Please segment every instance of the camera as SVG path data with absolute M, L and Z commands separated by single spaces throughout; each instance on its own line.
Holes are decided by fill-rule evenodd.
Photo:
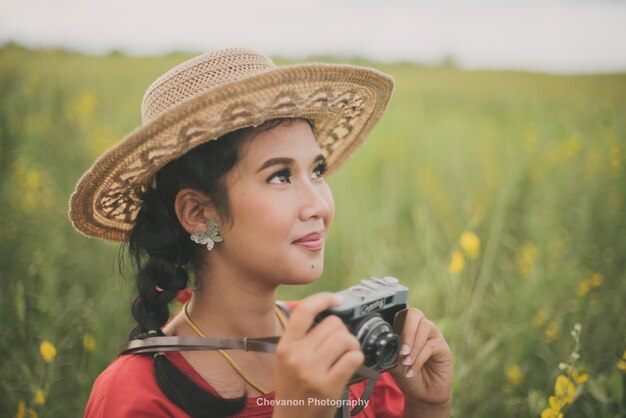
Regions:
M 397 314 L 407 308 L 407 303 L 408 288 L 400 284 L 397 278 L 388 276 L 381 278 L 373 278 L 361 280 L 360 284 L 351 287 L 336 294 L 343 298 L 341 305 L 330 308 L 320 313 L 316 318 L 316 323 L 330 315 L 336 315 L 344 322 L 352 334 L 356 336 L 361 345 L 361 349 L 365 357 L 364 366 L 380 371 L 388 370 L 394 367 L 397 362 L 401 345 L 400 338 L 394 331 L 394 323 Z

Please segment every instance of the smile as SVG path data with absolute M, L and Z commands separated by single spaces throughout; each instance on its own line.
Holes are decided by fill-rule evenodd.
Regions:
M 316 252 L 320 251 L 323 247 L 324 243 L 321 233 L 317 232 L 316 233 L 312 233 L 292 242 L 294 244 L 312 252 Z

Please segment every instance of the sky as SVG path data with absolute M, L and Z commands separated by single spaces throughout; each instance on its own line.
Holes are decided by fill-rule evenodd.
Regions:
M 282 55 L 298 59 L 312 55 L 362 56 L 367 58 L 386 61 L 405 60 L 435 65 L 450 56 L 462 68 L 516 69 L 560 73 L 582 73 L 626 71 L 626 0 L 282 0 L 168 0 L 0 0 L 0 43 L 13 41 L 30 46 L 57 46 L 98 54 L 114 50 L 141 55 L 161 54 L 179 50 L 190 52 L 205 52 L 225 47 L 246 47 L 271 55 Z

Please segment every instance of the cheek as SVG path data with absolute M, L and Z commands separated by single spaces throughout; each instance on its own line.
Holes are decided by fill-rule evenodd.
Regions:
M 268 196 L 266 198 L 263 193 L 249 194 L 257 198 L 248 198 L 246 194 L 240 195 L 235 199 L 232 200 L 232 220 L 233 224 L 237 230 L 245 235 L 250 236 L 260 235 L 263 236 L 269 236 L 283 229 L 282 225 L 287 218 L 284 212 L 284 205 L 276 199 Z
M 335 211 L 334 201 L 333 197 L 332 192 L 329 186 L 326 184 L 325 190 L 323 191 L 322 195 L 325 200 L 327 203 L 329 209 L 328 214 L 325 218 L 325 223 L 327 227 L 329 227 L 334 217 Z

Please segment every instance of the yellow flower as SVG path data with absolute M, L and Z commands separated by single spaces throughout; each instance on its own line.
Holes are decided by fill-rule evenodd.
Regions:
M 577 294 L 579 297 L 583 297 L 587 294 L 588 294 L 591 289 L 591 287 L 590 282 L 586 279 L 579 283 L 577 290 Z
M 450 263 L 448 267 L 448 271 L 452 274 L 457 274 L 463 271 L 465 267 L 465 260 L 461 251 L 455 250 L 452 254 Z
M 559 412 L 555 412 L 555 411 L 549 408 L 548 408 L 541 412 L 541 418 L 563 418 L 563 413 Z
M 96 346 L 96 341 L 94 337 L 91 333 L 85 333 L 83 337 L 83 346 L 85 350 L 85 351 L 90 352 L 94 350 Z
M 585 373 L 581 374 L 580 375 L 576 369 L 572 370 L 571 375 L 575 383 L 580 384 L 581 384 L 587 381 L 589 377 L 589 375 Z
M 505 370 L 505 375 L 508 381 L 512 384 L 516 386 L 521 384 L 524 380 L 524 375 L 519 365 L 515 363 L 509 365 Z
M 555 396 L 550 396 L 549 399 L 549 408 L 556 412 L 559 412 L 562 407 L 566 404 L 560 399 Z
M 528 277 L 532 272 L 535 265 L 538 253 L 537 247 L 531 242 L 523 243 L 518 256 L 518 261 L 520 270 L 525 277 Z
M 555 395 L 562 400 L 562 405 L 571 404 L 576 393 L 576 389 L 571 380 L 567 376 L 563 375 L 559 375 L 555 383 L 554 387 Z
M 604 277 L 603 274 L 599 273 L 594 273 L 590 280 L 593 287 L 598 287 L 602 285 L 604 281 Z
M 66 117 L 69 122 L 78 124 L 87 120 L 92 116 L 97 103 L 96 96 L 90 92 L 86 91 L 73 99 L 66 107 Z
M 25 186 L 29 189 L 35 190 L 38 189 L 41 183 L 41 174 L 36 170 L 32 170 L 27 173 L 25 180 Z
M 21 400 L 18 403 L 17 412 L 15 417 L 18 418 L 25 418 L 26 410 L 26 405 L 25 401 Z
M 28 413 L 29 411 L 29 418 L 38 418 L 38 416 L 37 412 L 33 408 L 29 408 Z
M 43 390 L 41 389 L 37 389 L 35 393 L 34 402 L 37 405 L 44 405 L 45 403 L 45 394 Z
M 550 321 L 552 322 L 549 322 L 544 330 L 543 341 L 547 343 L 551 343 L 555 341 L 558 337 L 559 333 L 559 327 L 554 321 Z
M 541 418 L 563 418 L 563 413 L 557 412 L 559 413 L 556 413 L 550 409 L 547 409 L 543 411 L 541 415 Z
M 57 351 L 54 345 L 50 342 L 46 340 L 44 340 L 40 345 L 40 353 L 42 357 L 45 361 L 49 363 L 53 361 L 56 356 L 57 352 Z
M 481 242 L 479 237 L 474 232 L 468 231 L 462 232 L 459 242 L 461 247 L 466 254 L 472 259 L 477 259 L 480 255 L 480 250 Z
M 565 405 L 555 396 L 549 396 L 549 407 L 545 409 L 541 414 L 541 418 L 562 418 L 564 414 L 560 413 L 561 407 Z
M 604 276 L 600 273 L 595 273 L 590 277 L 585 279 L 580 282 L 577 289 L 577 293 L 579 297 L 582 297 L 589 293 L 592 289 L 596 288 L 602 285 L 604 281 Z
M 571 137 L 564 141 L 562 149 L 566 157 L 570 158 L 576 156 L 582 148 L 582 144 L 580 140 L 575 137 Z

